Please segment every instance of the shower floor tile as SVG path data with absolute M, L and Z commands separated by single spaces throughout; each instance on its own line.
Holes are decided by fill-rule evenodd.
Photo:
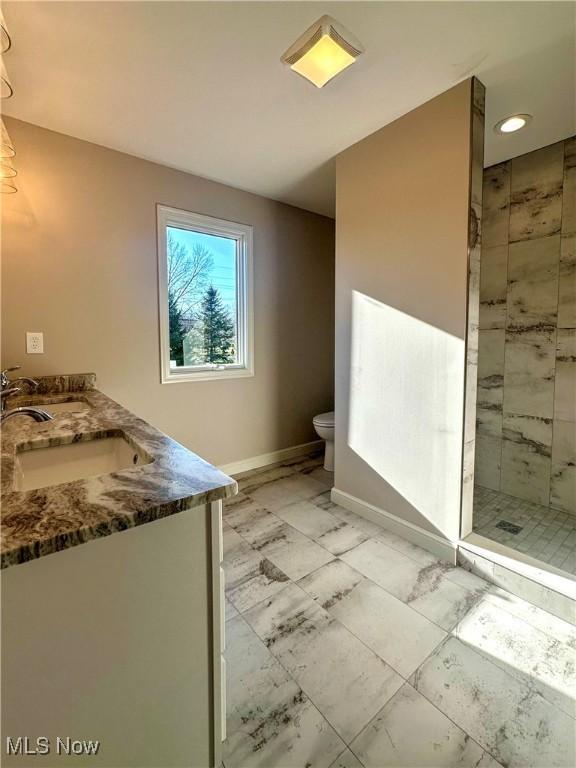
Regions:
M 576 645 L 576 628 L 462 569 L 450 565 L 329 501 L 331 477 L 320 468 L 320 459 L 305 459 L 242 477 L 242 495 L 225 503 L 224 524 L 227 607 L 227 740 L 224 745 L 224 768 L 255 766 L 263 768 L 457 768 L 558 768 L 576 765 L 574 677 L 570 658 Z M 503 516 L 497 499 L 488 497 L 484 514 L 523 528 L 518 537 L 544 540 L 547 548 L 566 553 L 572 542 L 561 518 L 554 531 L 524 508 L 514 517 Z M 303 552 L 324 553 L 299 576 Z M 500 500 L 507 513 L 515 510 L 517 499 Z
M 541 505 L 476 485 L 474 495 L 474 531 L 479 534 L 576 576 L 576 515 Z

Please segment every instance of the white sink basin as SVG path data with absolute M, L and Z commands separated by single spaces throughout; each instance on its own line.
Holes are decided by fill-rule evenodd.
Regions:
M 38 407 L 53 415 L 64 413 L 82 412 L 91 408 L 90 404 L 85 401 L 66 401 L 64 402 L 58 402 L 52 403 L 48 402 L 44 403 L 39 403 Z
M 120 436 L 113 436 L 58 446 L 26 450 L 16 454 L 14 485 L 15 490 L 26 491 L 56 485 L 81 479 L 145 465 L 151 463 L 150 459 Z

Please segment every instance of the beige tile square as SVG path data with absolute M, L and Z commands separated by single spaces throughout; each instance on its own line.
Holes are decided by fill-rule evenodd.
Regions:
M 550 502 L 552 506 L 571 512 L 576 513 L 576 423 L 556 420 L 553 425 L 551 488 Z
M 576 422 L 576 329 L 568 329 L 560 328 L 557 332 L 556 361 L 555 387 L 554 398 L 554 418 L 559 420 Z
M 476 438 L 475 463 L 475 483 L 486 488 L 490 488 L 496 490 L 500 490 L 501 470 L 501 460 L 502 442 L 499 438 L 478 434 Z
M 480 316 L 479 325 L 480 329 L 505 328 L 506 312 L 508 254 L 508 244 L 489 247 L 483 246 L 481 253 L 480 276 Z
M 560 235 L 552 236 L 512 243 L 509 248 L 508 265 L 507 318 L 507 329 L 555 329 L 558 304 L 558 280 L 560 249 Z
M 483 195 L 482 240 L 483 248 L 490 246 L 508 244 L 510 205 L 510 161 L 490 167 L 484 171 Z
M 567 236 L 562 236 L 561 243 L 559 275 L 558 315 L 557 322 L 558 328 L 576 328 L 576 235 Z
M 576 233 L 576 137 L 572 137 L 564 142 L 564 171 L 563 194 L 562 221 L 562 234 L 571 234 Z
M 554 407 L 554 387 L 556 347 L 556 331 L 508 330 L 506 334 L 505 353 L 504 391 L 504 412 L 548 418 L 552 418 Z
M 510 242 L 548 236 L 560 232 L 562 215 L 562 192 L 564 161 L 564 145 L 562 141 L 516 158 L 511 161 L 511 184 L 510 229 L 509 236 Z

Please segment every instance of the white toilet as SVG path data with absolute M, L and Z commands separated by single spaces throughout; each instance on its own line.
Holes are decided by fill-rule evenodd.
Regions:
M 313 419 L 313 425 L 319 437 L 325 441 L 325 450 L 324 469 L 331 472 L 334 472 L 334 412 L 328 412 L 317 415 Z

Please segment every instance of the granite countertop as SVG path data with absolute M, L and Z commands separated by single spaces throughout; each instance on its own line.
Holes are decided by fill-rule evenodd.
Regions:
M 1 567 L 6 568 L 177 513 L 186 508 L 232 496 L 237 492 L 236 482 L 202 459 L 127 410 L 95 388 L 95 377 L 92 373 L 68 376 L 40 377 L 37 394 L 16 396 L 9 399 L 7 407 L 83 400 L 89 407 L 82 411 L 57 413 L 52 421 L 39 423 L 24 415 L 7 419 L 2 426 L 1 465 Z M 35 448 L 62 445 L 101 438 L 121 436 L 150 462 L 136 467 L 34 490 L 19 491 L 14 488 L 17 453 Z

